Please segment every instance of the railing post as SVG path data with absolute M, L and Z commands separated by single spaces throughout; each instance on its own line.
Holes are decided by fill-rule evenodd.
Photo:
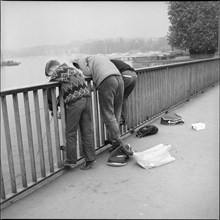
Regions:
M 32 128 L 31 121 L 30 111 L 29 102 L 28 92 L 24 92 L 23 94 L 24 100 L 25 114 L 27 130 L 28 139 L 29 153 L 30 157 L 31 169 L 32 180 L 33 182 L 37 182 L 36 168 L 35 161 L 34 147 L 33 140 Z
M 9 172 L 10 172 L 11 185 L 12 193 L 17 193 L 16 179 L 15 176 L 14 164 L 12 148 L 11 139 L 9 123 L 8 116 L 7 104 L 6 97 L 4 96 L 1 97 L 2 103 L 1 101 L 2 106 L 3 118 L 4 124 L 4 128 L 6 140 L 7 153 L 8 159 Z
M 22 181 L 23 187 L 27 187 L 26 169 L 25 165 L 24 152 L 23 147 L 23 143 L 21 129 L 20 117 L 19 110 L 18 99 L 17 94 L 13 94 L 14 113 L 14 115 L 16 127 L 17 140 L 18 146 L 19 158 L 21 171 Z
M 62 133 L 63 142 L 63 146 L 66 146 L 66 142 L 65 129 L 66 128 L 65 121 L 65 109 L 63 97 L 63 93 L 60 85 L 59 88 L 59 95 L 60 93 L 59 97 L 60 105 L 61 121 Z M 63 153 L 63 161 L 66 157 L 66 150 L 64 150 Z
M 49 115 L 48 104 L 48 98 L 47 89 L 43 89 L 43 96 L 44 106 L 45 122 L 46 128 L 47 142 L 48 152 L 49 160 L 50 172 L 53 173 L 54 171 L 53 152 L 52 149 L 51 130 L 50 127 L 50 123 L 52 120 L 52 116 L 50 121 Z
M 52 98 L 53 116 L 54 120 L 55 139 L 56 148 L 57 162 L 58 168 L 61 168 L 61 155 L 60 142 L 59 127 L 57 113 L 57 105 L 56 92 L 56 88 L 52 88 L 51 90 Z
M 6 199 L 6 195 L 5 190 L 4 181 L 2 169 L 1 160 L 0 163 L 0 170 L 1 184 L 0 192 L 1 192 L 0 198 L 2 199 Z
M 43 145 L 42 133 L 41 124 L 39 105 L 38 91 L 36 90 L 33 91 L 34 99 L 35 112 L 36 122 L 37 132 L 38 144 L 40 159 L 40 163 L 41 173 L 42 177 L 46 177 L 45 164 L 44 154 Z

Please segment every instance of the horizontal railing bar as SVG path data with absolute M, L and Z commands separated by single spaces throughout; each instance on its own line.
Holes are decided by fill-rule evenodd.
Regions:
M 0 92 L 0 96 L 2 96 L 18 93 L 22 93 L 30 91 L 37 90 L 45 88 L 52 88 L 57 86 L 61 83 L 55 82 L 50 82 L 50 83 L 35 85 L 36 86 L 31 86 L 25 87 L 14 89 L 2 91 Z
M 42 89 L 46 89 L 47 87 L 47 89 L 56 87 L 60 85 L 62 83 L 56 82 L 49 82 L 47 83 L 34 85 L 32 86 L 28 86 L 20 88 L 5 90 L 0 91 L 0 96 L 4 96 L 12 94 L 28 92 L 29 91 L 37 90 Z M 86 81 L 90 81 L 91 79 L 91 77 L 85 77 Z
M 174 67 L 178 66 L 191 64 L 195 63 L 206 62 L 214 60 L 220 60 L 220 58 L 216 57 L 218 58 L 213 58 L 201 59 L 189 61 L 181 62 L 182 61 L 175 63 L 167 64 L 163 65 L 159 65 L 150 67 L 146 67 L 134 69 L 138 72 L 141 71 L 147 71 L 154 70 L 163 69 L 169 67 Z

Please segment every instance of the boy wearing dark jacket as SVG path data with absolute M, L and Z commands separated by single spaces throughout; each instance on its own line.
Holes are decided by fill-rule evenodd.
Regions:
M 136 84 L 137 79 L 137 75 L 135 71 L 131 66 L 124 62 L 120 60 L 114 59 L 110 59 L 110 60 L 117 68 L 122 75 L 124 83 L 124 95 L 122 109 L 121 115 L 121 119 L 120 124 L 123 125 L 127 124 L 128 118 L 128 96 L 130 95 L 134 88 Z

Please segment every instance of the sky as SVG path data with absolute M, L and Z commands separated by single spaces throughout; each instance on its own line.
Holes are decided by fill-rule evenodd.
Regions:
M 120 37 L 127 38 L 140 38 L 163 37 L 167 35 L 169 26 L 168 11 L 168 7 L 167 2 L 163 1 L 7 1 L 1 0 L 1 49 L 17 49 L 42 45 L 65 44 L 75 40 L 98 39 L 116 38 Z

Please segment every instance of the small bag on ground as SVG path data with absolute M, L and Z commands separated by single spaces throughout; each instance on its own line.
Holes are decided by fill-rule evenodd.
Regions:
M 171 149 L 171 145 L 168 145 L 160 144 L 153 147 L 142 152 L 134 152 L 133 155 L 136 161 L 136 163 L 145 169 L 153 168 L 175 161 L 175 158 L 171 156 L 169 152 Z
M 117 147 L 113 150 L 111 152 L 107 162 L 107 165 L 111 166 L 120 167 L 118 166 L 123 166 L 127 164 L 127 160 L 133 155 L 133 151 L 129 144 L 124 144 L 126 145 L 121 145 Z
M 161 119 L 160 123 L 166 125 L 170 125 L 183 124 L 184 122 L 183 118 L 179 115 L 174 112 L 175 113 L 167 113 L 162 116 Z
M 144 137 L 150 135 L 156 134 L 158 132 L 158 128 L 154 125 L 147 125 L 139 129 L 136 133 L 136 137 Z

